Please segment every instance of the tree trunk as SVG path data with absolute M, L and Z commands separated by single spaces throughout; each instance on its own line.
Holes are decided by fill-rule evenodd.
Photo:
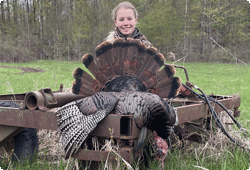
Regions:
M 36 0 L 33 0 L 33 19 L 34 25 L 35 27 L 36 19 Z
M 10 11 L 9 0 L 7 0 L 7 21 L 10 22 Z
M 29 15 L 29 0 L 26 0 L 26 10 Z
M 4 10 L 5 12 L 4 7 L 4 1 L 1 1 L 1 9 L 2 21 L 4 24 L 5 20 L 5 13 Z
M 73 0 L 69 0 L 68 7 L 68 22 L 67 20 L 68 24 L 68 34 L 67 32 L 68 36 L 68 60 L 72 60 L 71 52 L 72 48 L 70 41 L 71 42 L 72 33 L 71 35 L 72 31 L 72 28 L 71 28 L 73 24 L 72 23 L 72 19 L 73 7 L 72 3 L 73 5 Z
M 186 0 L 185 9 L 185 19 L 184 32 L 184 36 L 185 34 L 184 39 L 184 44 L 183 47 L 185 51 L 186 48 L 186 34 L 187 20 L 187 10 L 188 4 L 188 0 Z
M 219 28 L 216 35 L 216 39 L 217 43 L 219 40 L 219 36 L 221 33 L 221 28 Z M 221 0 L 219 0 L 218 3 L 218 12 L 220 15 L 221 9 Z
M 187 45 L 188 38 L 187 35 L 188 37 L 187 30 L 187 24 L 188 20 L 187 22 L 188 7 L 188 0 L 186 0 L 185 9 L 185 18 L 184 33 L 184 41 L 183 50 L 185 54 L 186 57 L 188 54 L 188 50 L 186 45 Z
M 27 28 L 28 42 L 28 48 L 30 52 L 30 32 L 29 28 L 30 30 L 29 25 L 29 5 L 28 0 L 26 2 L 27 5 L 26 8 L 27 6 L 26 11 L 26 16 Z
M 18 23 L 17 16 L 17 0 L 13 0 L 14 4 L 13 8 L 14 12 L 14 22 L 17 27 L 17 21 Z
M 211 33 L 212 31 L 211 24 L 212 26 L 211 21 L 211 14 L 209 14 L 208 19 L 208 29 L 207 27 L 208 31 L 208 39 L 207 37 L 208 41 L 208 51 L 209 49 L 208 54 L 209 54 L 208 58 L 208 62 L 210 63 L 212 58 L 211 59 L 212 55 L 211 57 L 212 47 L 212 43 L 213 42 L 209 41 L 210 37 L 212 37 L 212 33 Z M 211 1 L 210 4 L 210 10 L 212 6 L 211 5 Z
M 205 31 L 205 16 L 206 4 L 206 0 L 204 0 L 203 6 L 204 4 L 203 10 L 203 14 L 201 24 L 201 46 L 200 48 L 201 60 L 204 61 L 205 51 L 205 39 L 204 35 Z
M 43 50 L 44 52 L 43 45 L 43 11 L 42 4 L 42 0 L 37 0 L 37 1 L 39 8 L 39 15 L 38 13 L 39 17 L 39 26 L 40 40 L 40 52 L 41 50 L 40 54 L 40 58 L 42 61 L 43 57 Z

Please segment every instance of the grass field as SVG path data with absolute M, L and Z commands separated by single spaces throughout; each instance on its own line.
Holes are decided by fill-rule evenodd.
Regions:
M 64 88 L 69 89 L 73 81 L 72 72 L 77 67 L 83 68 L 82 62 L 71 62 L 63 61 L 59 62 L 53 61 L 35 61 L 37 62 L 13 64 L 0 63 L 0 94 L 22 93 L 39 90 L 43 88 L 49 87 L 53 90 L 58 90 L 61 83 L 64 84 Z M 241 112 L 241 117 L 237 119 L 249 130 L 250 128 L 250 107 L 248 106 L 250 93 L 250 89 L 249 87 L 250 81 L 249 77 L 250 73 L 250 65 L 245 66 L 234 64 L 197 63 L 177 63 L 187 68 L 190 82 L 200 87 L 206 94 L 227 95 L 239 94 L 241 98 L 241 105 L 239 109 Z M 218 151 L 215 155 L 211 154 L 206 155 L 202 154 L 200 149 L 193 146 L 192 148 L 187 151 L 175 149 L 170 151 L 167 158 L 165 168 L 168 169 L 200 169 L 204 168 L 213 170 L 216 169 L 238 169 L 247 170 L 250 166 L 250 155 L 237 148 L 228 148 L 227 151 Z M 26 166 L 25 169 L 64 169 L 66 166 L 65 161 L 61 161 L 57 166 L 46 161 L 40 160 L 32 165 Z M 2 66 L 29 67 L 45 70 L 44 72 L 32 73 L 22 73 L 21 69 L 1 67 Z M 182 80 L 185 84 L 186 80 L 183 70 L 177 69 L 176 75 L 181 77 Z M 159 165 L 158 161 L 152 161 L 150 167 L 155 170 Z M 0 161 L 0 167 L 8 167 L 8 165 L 5 161 Z

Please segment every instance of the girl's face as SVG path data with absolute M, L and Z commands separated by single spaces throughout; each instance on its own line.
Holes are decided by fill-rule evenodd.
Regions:
M 124 35 L 128 35 L 132 34 L 135 28 L 136 22 L 137 24 L 137 19 L 135 18 L 134 11 L 131 9 L 127 9 L 121 8 L 117 10 L 116 15 L 115 25 L 117 26 L 120 32 Z

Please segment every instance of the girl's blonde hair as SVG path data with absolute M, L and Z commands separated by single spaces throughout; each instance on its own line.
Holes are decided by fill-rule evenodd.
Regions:
M 134 13 L 136 20 L 138 17 L 138 13 L 134 6 L 129 2 L 125 1 L 120 3 L 112 10 L 112 11 L 111 15 L 113 20 L 115 21 L 116 19 L 116 15 L 117 11 L 121 8 L 127 9 L 131 9 L 135 12 Z

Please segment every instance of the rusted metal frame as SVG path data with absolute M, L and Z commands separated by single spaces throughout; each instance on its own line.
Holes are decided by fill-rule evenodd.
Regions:
M 4 148 L 4 150 L 8 152 L 9 151 L 10 151 L 14 148 L 13 137 L 23 130 L 25 128 L 10 126 L 0 125 L 0 147 Z
M 132 140 L 137 138 L 138 137 L 137 135 L 139 131 L 139 130 L 134 121 L 133 116 L 134 115 L 126 115 L 114 114 L 110 114 L 103 120 L 102 120 L 90 135 L 92 136 L 105 137 L 111 137 L 115 139 L 123 139 Z M 121 128 L 127 128 L 125 132 L 126 133 L 123 133 L 124 131 L 125 130 Z M 121 124 L 128 125 L 125 127 Z M 124 121 L 126 122 L 121 122 Z M 112 135 L 111 133 L 112 130 Z
M 39 129 L 56 130 L 58 129 L 57 120 L 57 118 L 53 111 L 49 110 L 48 111 L 32 110 L 25 109 L 21 110 L 16 108 L 6 108 L 0 107 L 0 125 L 12 126 L 17 127 L 26 127 Z M 111 137 L 111 131 L 109 130 L 116 129 L 113 133 L 112 136 L 113 138 L 126 139 L 134 139 L 138 137 L 134 134 L 137 134 L 138 130 L 138 129 L 133 119 L 133 115 L 125 115 L 113 114 L 109 114 L 104 120 L 100 122 L 98 126 L 96 128 L 90 135 L 94 136 L 105 137 Z M 129 119 L 128 120 L 129 126 L 128 132 L 125 134 L 121 134 L 121 130 L 120 123 L 123 118 Z
M 0 125 L 3 125 L 19 127 L 25 127 L 41 129 L 57 130 L 58 126 L 57 125 L 57 121 L 56 116 L 52 110 L 43 111 L 37 110 L 30 110 L 26 109 L 22 110 L 14 108 L 0 108 Z M 179 124 L 191 121 L 202 117 L 207 116 L 208 111 L 208 107 L 203 103 L 198 104 L 191 104 L 189 105 L 176 107 L 179 120 Z M 126 135 L 121 135 L 119 131 L 121 127 L 118 127 L 119 123 L 116 123 L 125 115 L 115 115 L 117 114 L 111 115 L 110 113 L 100 124 L 92 133 L 96 136 L 103 136 L 107 137 L 110 133 L 109 128 L 115 127 L 119 130 L 112 135 L 116 138 L 130 139 L 134 139 L 136 136 Z M 230 110 L 233 109 L 237 109 L 240 105 L 240 97 L 235 97 L 219 100 L 224 106 Z M 213 104 L 216 112 L 223 111 L 222 108 L 215 104 Z M 136 128 L 136 124 L 132 123 L 132 128 Z M 129 115 L 128 118 L 129 120 Z
M 117 158 L 114 153 L 111 152 L 113 151 L 104 151 L 86 150 L 82 150 L 84 149 L 80 150 L 72 157 L 79 159 L 87 161 L 106 161 L 107 158 L 108 160 L 108 162 L 112 162 L 117 161 L 116 158 Z M 124 148 L 120 148 L 119 151 L 117 151 L 122 158 L 130 163 L 133 163 L 135 157 L 136 159 L 137 155 L 133 150 L 133 147 L 122 147 Z
M 0 101 L 12 101 L 17 103 L 21 103 L 22 101 L 22 108 L 24 109 L 28 108 L 30 110 L 37 110 L 35 109 L 44 110 L 48 110 L 51 108 L 60 107 L 72 101 L 82 98 L 86 96 L 78 95 L 76 95 L 70 92 L 62 92 L 58 91 L 54 92 L 49 88 L 44 88 L 38 91 L 31 91 L 26 93 L 18 94 L 14 94 L 0 95 Z
M 57 125 L 57 121 L 56 116 L 53 111 L 49 110 L 47 111 L 33 110 L 23 109 L 23 110 L 16 108 L 6 108 L 0 107 L 0 125 L 4 125 L 18 127 L 26 127 L 40 129 L 57 130 L 58 126 Z
M 218 100 L 220 102 L 229 110 L 233 110 L 233 109 L 237 110 L 240 106 L 241 98 L 239 97 L 231 97 L 233 98 L 229 98 Z M 220 105 L 213 103 L 215 102 L 211 102 L 211 104 L 214 108 L 214 109 L 217 113 L 223 111 L 225 110 L 219 106 Z
M 89 136 L 95 136 L 107 138 L 112 138 L 116 139 L 120 139 L 128 140 L 131 146 L 120 148 L 119 152 L 123 159 L 131 163 L 132 163 L 133 159 L 138 154 L 133 152 L 133 144 L 134 140 L 138 137 L 138 132 L 139 130 L 134 122 L 133 115 L 127 115 L 109 114 L 97 127 Z M 58 126 L 57 125 L 57 121 L 54 112 L 48 111 L 31 110 L 23 109 L 25 110 L 0 108 L 0 118 L 1 116 L 0 124 L 3 124 L 11 126 L 15 128 L 14 126 L 19 127 L 27 127 L 40 129 L 44 129 L 57 130 Z M 108 151 L 81 150 L 78 151 L 80 152 L 73 156 L 74 157 L 79 159 L 86 160 L 99 161 L 107 159 Z M 120 125 L 125 117 L 125 121 L 124 123 L 128 122 L 128 132 L 124 133 L 121 133 L 121 127 Z M 110 154 L 109 161 L 115 161 L 114 155 Z M 110 129 L 114 130 L 112 135 Z
M 12 126 L 0 125 L 0 144 L 1 146 L 1 142 L 6 139 L 10 137 L 12 137 L 22 130 L 23 130 L 23 128 L 17 127 Z
M 201 104 L 194 104 L 182 106 L 176 107 L 177 111 L 178 118 L 179 120 L 179 124 L 183 124 L 183 123 L 192 121 L 203 117 L 207 117 L 209 114 L 209 110 L 207 105 L 203 103 L 199 103 Z M 230 98 L 218 100 L 220 102 L 229 110 L 235 109 L 236 110 L 239 108 L 241 99 L 239 98 L 241 97 L 233 97 L 231 98 Z M 215 111 L 218 112 L 220 112 L 224 110 L 219 106 L 216 104 L 212 102 L 212 106 L 213 106 Z
M 27 93 L 21 93 L 19 94 L 12 94 L 0 95 L 0 101 L 14 101 L 15 103 L 16 100 L 23 101 L 25 97 L 25 94 Z
M 109 138 L 116 139 L 117 143 L 120 143 L 121 140 L 128 140 L 129 142 L 129 146 L 123 147 L 120 148 L 118 153 L 119 153 L 121 157 L 130 163 L 132 163 L 134 158 L 138 157 L 138 152 L 134 152 L 133 148 L 133 144 L 136 139 L 138 138 L 138 134 L 139 130 L 135 123 L 132 115 L 110 114 L 105 118 L 105 119 L 100 122 L 93 132 L 91 132 L 90 136 L 97 136 L 100 138 Z M 109 151 L 82 150 L 79 150 L 77 154 L 73 155 L 74 158 L 80 159 L 88 161 L 105 161 L 107 158 L 109 162 L 113 162 L 116 161 L 114 154 Z
M 137 137 L 139 131 L 133 120 L 133 115 L 127 115 L 109 114 L 97 127 L 89 136 L 94 136 L 110 138 L 112 134 L 113 139 L 125 139 L 129 140 L 130 146 L 124 150 L 120 147 L 120 154 L 125 160 L 130 162 L 135 156 L 136 152 L 133 152 L 132 144 Z M 27 127 L 41 129 L 57 130 L 58 129 L 56 116 L 52 110 L 43 111 L 37 110 L 29 110 L 27 109 L 21 110 L 13 108 L 0 108 L 0 125 L 4 125 L 18 127 Z M 189 103 L 189 105 L 181 106 L 177 107 L 177 112 L 179 119 L 179 124 L 192 121 L 209 115 L 208 107 L 206 104 L 194 102 L 196 104 Z M 94 160 L 101 161 L 102 158 L 106 160 L 108 151 L 98 151 L 90 150 L 88 151 L 84 150 L 80 150 L 74 157 L 79 159 L 88 160 Z M 229 109 L 237 109 L 240 105 L 240 97 L 229 98 L 220 100 L 219 101 Z M 120 125 L 124 118 L 126 123 L 128 123 L 128 132 L 123 134 Z M 215 110 L 218 112 L 223 110 L 221 108 L 214 104 Z M 111 156 L 109 161 L 114 161 L 114 158 Z M 110 129 L 115 129 L 111 135 Z
M 197 119 L 205 117 L 209 115 L 209 110 L 207 105 L 203 103 L 199 102 L 197 103 L 195 100 L 194 104 L 187 105 L 185 106 L 177 107 L 177 112 L 179 119 L 179 124 L 190 122 L 193 120 L 197 120 Z M 80 150 L 77 154 L 73 156 L 73 157 L 84 160 L 101 161 L 108 159 L 109 163 L 110 162 L 116 161 L 114 156 L 109 156 L 109 151 L 104 151 L 84 150 Z M 240 98 L 235 99 L 228 97 L 230 98 L 220 100 L 221 104 L 222 103 L 228 108 L 232 109 L 236 107 L 238 108 L 240 104 Z M 124 159 L 129 162 L 132 163 L 133 161 L 134 160 L 130 158 L 136 158 L 138 154 L 138 152 L 134 152 L 133 149 L 132 144 L 130 148 L 131 152 L 125 152 L 121 147 L 120 149 L 120 153 L 123 158 Z M 111 132 L 107 131 L 105 135 L 104 134 L 102 135 L 102 130 L 104 129 L 98 129 L 97 132 L 92 134 L 98 136 L 105 136 L 109 133 Z M 121 127 L 115 127 L 116 131 L 117 129 L 118 134 L 113 133 L 113 136 L 119 138 L 120 132 L 119 134 L 120 128 Z M 115 122 L 119 121 L 120 117 L 120 115 L 112 115 L 115 116 L 113 122 L 115 126 Z M 98 126 L 99 128 L 104 127 L 107 125 L 105 121 L 107 119 L 104 119 L 103 123 Z M 216 111 L 221 111 L 221 108 L 219 107 L 216 108 L 216 105 L 214 106 Z
M 183 106 L 177 107 L 176 106 L 178 118 L 178 124 L 182 124 L 188 122 L 207 116 L 208 106 L 203 103 L 201 104 L 197 104 Z

